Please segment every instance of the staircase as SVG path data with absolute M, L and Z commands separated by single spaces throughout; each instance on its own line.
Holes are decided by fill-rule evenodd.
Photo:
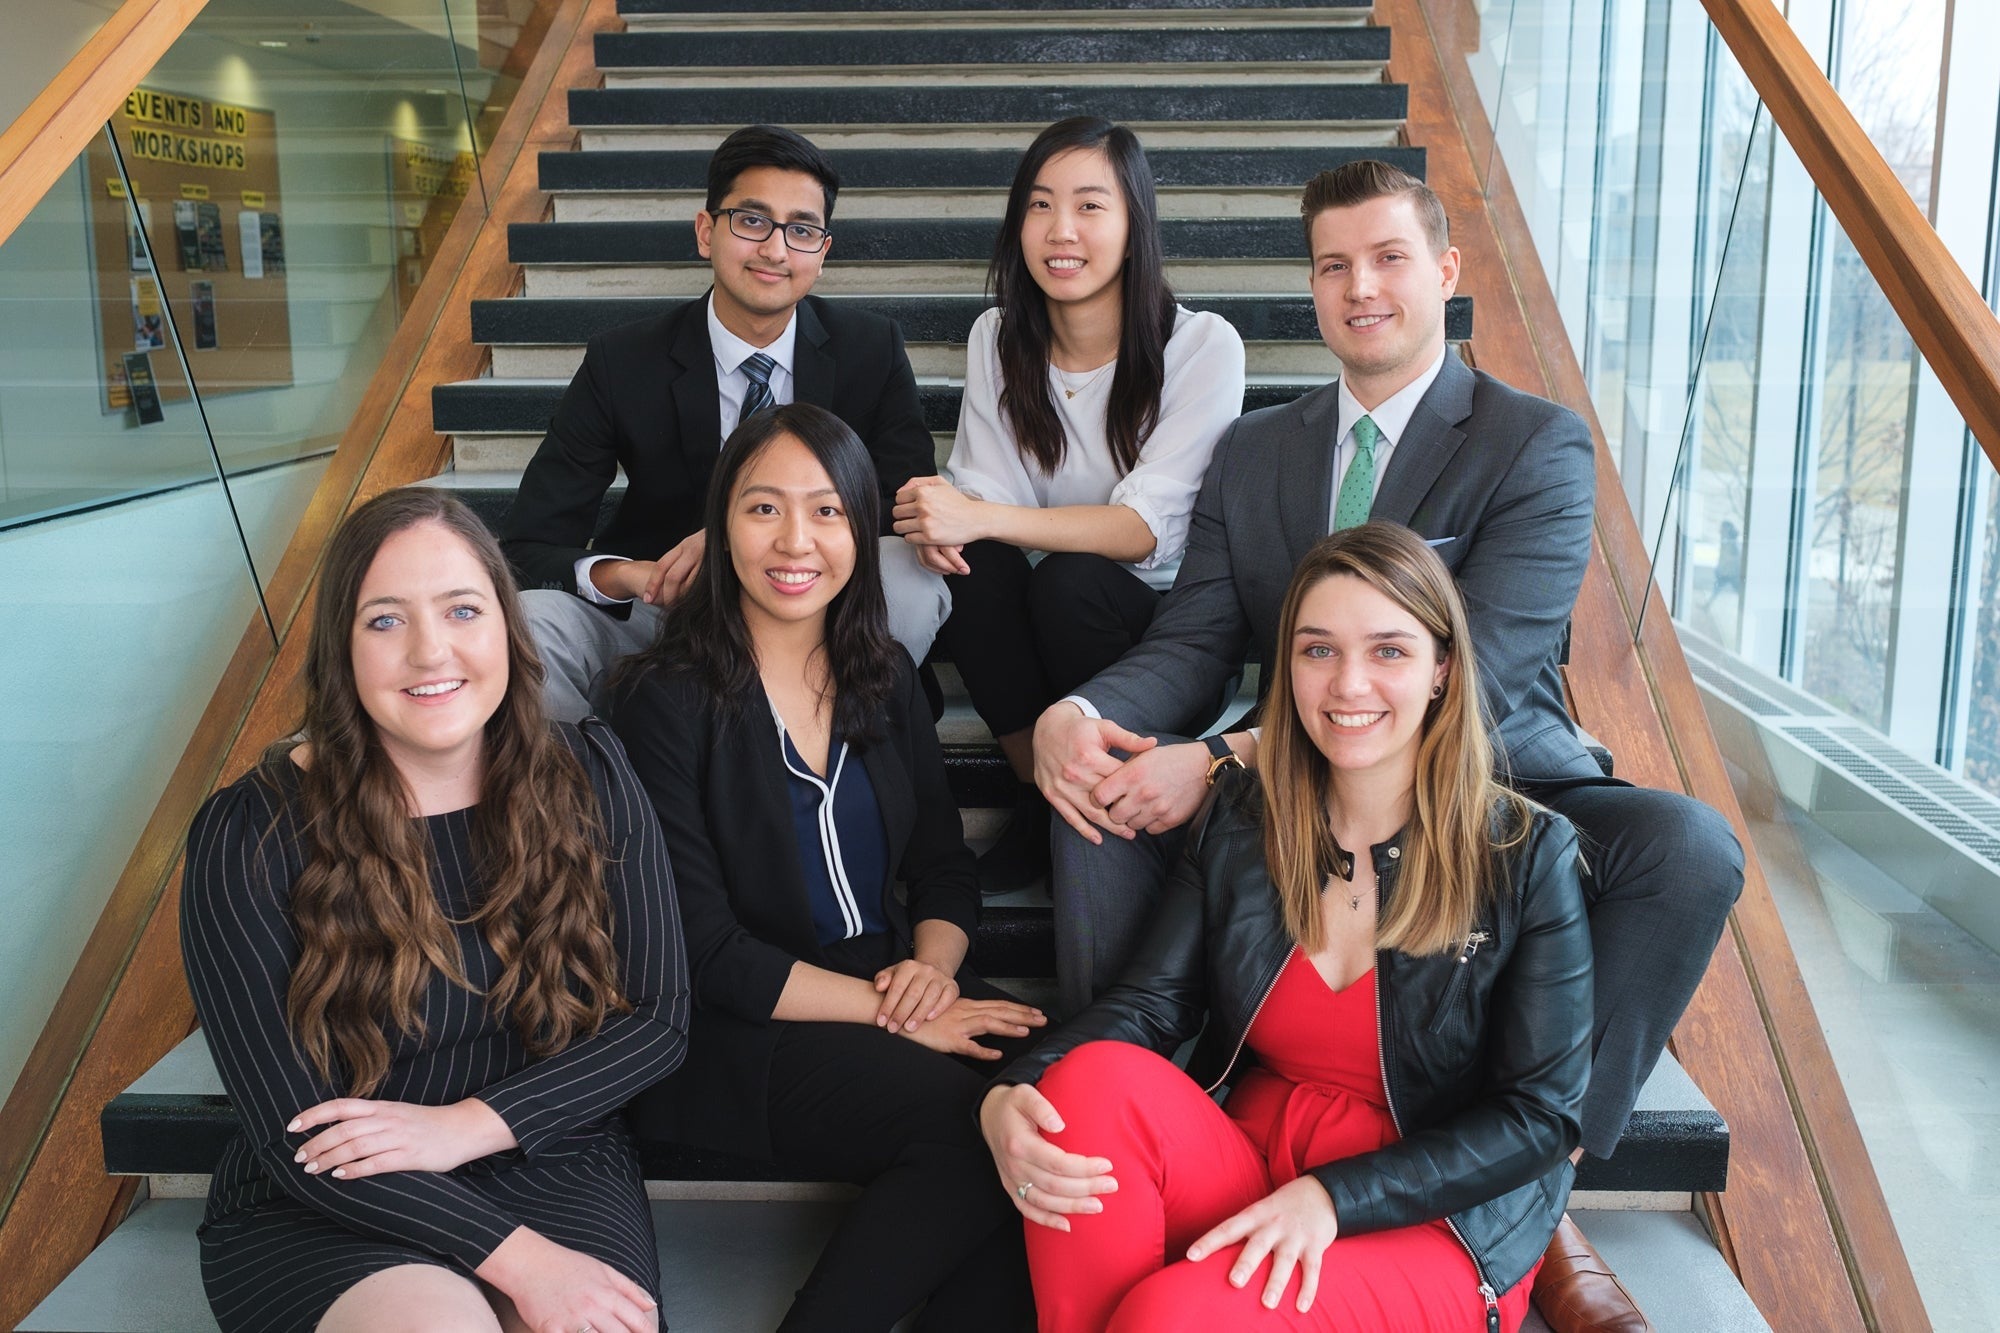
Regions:
M 547 220 L 511 226 L 508 256 L 520 266 L 520 295 L 472 303 L 472 337 L 491 351 L 489 375 L 433 388 L 434 428 L 452 439 L 453 469 L 437 479 L 497 523 L 591 335 L 702 293 L 710 277 L 692 242 L 708 150 L 737 125 L 769 120 L 798 128 L 831 153 L 843 176 L 832 252 L 816 293 L 889 314 L 902 326 L 941 463 L 957 420 L 966 335 L 982 308 L 985 266 L 1019 152 L 1042 126 L 1067 114 L 1099 113 L 1137 128 L 1157 175 L 1169 280 L 1185 306 L 1224 314 L 1245 338 L 1251 409 L 1289 400 L 1336 373 L 1307 300 L 1297 192 L 1311 173 L 1358 156 L 1382 157 L 1422 176 L 1425 149 L 1404 143 L 1408 90 L 1385 80 L 1393 36 L 1351 0 L 1098 0 L 1029 10 L 1004 0 L 617 0 L 626 30 L 595 35 L 596 85 L 567 91 L 575 150 L 542 154 L 538 182 L 552 199 Z M 106 1170 L 146 1178 L 145 1202 L 24 1324 L 23 1330 L 210 1330 L 192 1238 L 211 1165 L 234 1126 L 230 1109 L 197 1033 L 104 1109 Z M 1670 1057 L 1663 1059 L 1613 1160 L 1584 1162 L 1573 1206 L 1664 1333 L 1765 1329 L 1691 1210 L 1693 1195 L 1725 1187 L 1730 1136 L 1721 1119 Z M 678 1330 L 744 1330 L 773 1327 L 851 1190 L 828 1182 L 779 1179 L 761 1164 L 687 1149 L 657 1149 L 644 1161 L 662 1249 L 666 1322 Z M 1038 889 L 989 906 L 974 953 L 981 972 L 1038 1001 L 1052 990 L 1052 926 L 1046 893 Z M 944 737 L 953 788 L 975 840 L 1012 796 L 1013 779 L 946 669 Z M 1461 298 L 1448 309 L 1448 336 L 1470 356 L 1474 310 Z

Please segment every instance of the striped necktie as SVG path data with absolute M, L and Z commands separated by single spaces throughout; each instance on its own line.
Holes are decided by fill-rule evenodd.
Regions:
M 1376 471 L 1374 449 L 1380 438 L 1380 430 L 1369 416 L 1364 415 L 1352 427 L 1357 450 L 1347 470 L 1337 497 L 1334 526 L 1336 530 L 1367 523 L 1373 503 Z
M 772 406 L 774 401 L 769 379 L 777 363 L 769 356 L 761 352 L 753 354 L 740 364 L 740 369 L 750 382 L 738 418 L 738 426 L 749 420 L 754 414 Z

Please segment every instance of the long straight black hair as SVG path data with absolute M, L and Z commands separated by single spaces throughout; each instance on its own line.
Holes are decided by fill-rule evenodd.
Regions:
M 1045 297 L 1026 264 L 1021 236 L 1033 186 L 1047 161 L 1064 152 L 1080 149 L 1102 151 L 1112 168 L 1126 203 L 1129 222 L 1128 245 L 1121 276 L 1122 327 L 1106 416 L 1106 437 L 1120 473 L 1130 472 L 1157 421 L 1164 378 L 1164 353 L 1176 319 L 1175 299 L 1165 280 L 1153 173 L 1134 133 L 1100 117 L 1081 116 L 1058 121 L 1040 133 L 1026 151 L 1015 176 L 988 276 L 988 290 L 1002 311 L 997 347 L 1004 381 L 999 405 L 1020 451 L 1047 475 L 1056 471 L 1066 455 L 1066 444 L 1048 373 L 1051 327 Z
M 825 654 L 836 734 L 859 747 L 878 738 L 900 648 L 890 636 L 880 570 L 878 481 L 871 456 L 850 427 L 826 408 L 798 402 L 756 413 L 731 433 L 714 468 L 705 504 L 705 553 L 694 581 L 663 618 L 660 636 L 651 648 L 620 666 L 620 680 L 637 668 L 683 673 L 701 684 L 719 712 L 742 713 L 760 682 L 756 656 L 742 608 L 742 587 L 728 550 L 728 522 L 738 481 L 751 462 L 781 436 L 799 440 L 824 468 L 841 501 L 855 545 L 854 567 L 846 584 L 830 603 L 820 652 Z

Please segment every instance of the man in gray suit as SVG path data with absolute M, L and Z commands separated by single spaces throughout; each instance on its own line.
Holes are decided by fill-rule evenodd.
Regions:
M 1595 474 L 1592 437 L 1576 414 L 1468 369 L 1446 346 L 1444 316 L 1460 270 L 1441 203 L 1423 183 L 1376 161 L 1324 172 L 1308 184 L 1303 203 L 1318 328 L 1344 369 L 1339 382 L 1237 420 L 1219 443 L 1197 501 L 1182 571 L 1139 646 L 1039 719 L 1034 740 L 1038 784 L 1069 827 L 1057 826 L 1053 845 L 1060 983 L 1072 1011 L 1117 978 L 1215 765 L 1254 756 L 1254 731 L 1177 744 L 1170 735 L 1205 713 L 1253 648 L 1269 667 L 1282 598 L 1297 561 L 1329 529 L 1374 517 L 1404 523 L 1424 535 L 1453 572 L 1466 601 L 1501 770 L 1521 790 L 1571 819 L 1586 844 L 1597 1005 L 1592 1082 L 1584 1110 L 1583 1149 L 1610 1157 L 1641 1087 L 1702 975 L 1742 883 L 1742 852 L 1724 819 L 1684 795 L 1633 787 L 1605 776 L 1568 719 L 1559 672 L 1566 627 L 1589 559 Z

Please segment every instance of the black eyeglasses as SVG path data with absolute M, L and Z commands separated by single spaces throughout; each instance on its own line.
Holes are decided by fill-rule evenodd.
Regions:
M 831 234 L 828 229 L 810 224 L 795 222 L 780 224 L 768 216 L 752 211 L 734 208 L 716 210 L 715 217 L 727 219 L 729 228 L 736 237 L 761 243 L 769 238 L 774 228 L 781 228 L 786 247 L 793 252 L 814 253 L 822 251 L 828 244 Z

